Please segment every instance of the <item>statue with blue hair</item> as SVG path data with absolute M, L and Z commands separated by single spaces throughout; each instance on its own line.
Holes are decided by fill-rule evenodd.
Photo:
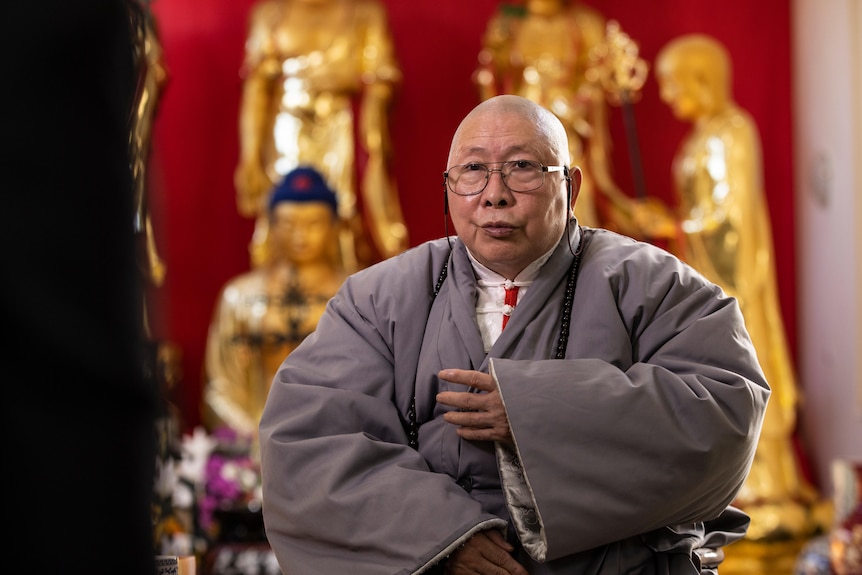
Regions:
M 266 264 L 230 279 L 221 291 L 209 330 L 205 357 L 206 379 L 203 401 L 203 421 L 208 428 L 228 427 L 240 435 L 255 439 L 258 423 L 273 376 L 283 360 L 313 330 L 328 301 L 346 277 L 338 250 L 339 225 L 337 196 L 314 167 L 300 166 L 287 174 L 269 193 L 267 205 L 269 233 L 267 249 L 272 256 Z

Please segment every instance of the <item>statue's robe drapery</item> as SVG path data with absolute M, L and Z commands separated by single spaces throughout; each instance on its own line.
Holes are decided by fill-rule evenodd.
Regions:
M 735 300 L 662 250 L 603 230 L 593 230 L 580 262 L 565 359 L 553 359 L 559 337 L 567 275 L 580 234 L 574 223 L 517 306 L 506 328 L 487 355 L 475 320 L 476 280 L 464 245 L 456 238 L 433 240 L 348 278 L 322 317 L 317 329 L 291 354 L 275 377 L 261 423 L 265 523 L 270 543 L 287 573 L 351 573 L 360 575 L 428 572 L 479 528 L 504 527 L 520 561 L 534 574 L 618 573 L 641 563 L 655 566 L 651 573 L 699 573 L 693 548 L 720 545 L 742 537 L 748 518 L 728 506 L 747 476 L 769 393 Z M 465 388 L 437 379 L 440 368 L 489 370 L 497 381 L 510 422 L 516 454 L 491 443 L 464 441 L 441 416 L 449 408 L 434 402 L 438 391 Z M 417 451 L 408 446 L 409 408 L 414 395 L 419 426 Z M 449 273 L 435 298 L 434 288 L 446 261 Z M 704 527 L 720 516 L 716 532 Z
M 285 263 L 279 268 L 258 268 L 231 278 L 221 290 L 210 324 L 206 345 L 205 362 L 207 381 L 204 389 L 202 416 L 207 427 L 212 430 L 225 425 L 245 437 L 256 437 L 258 425 L 273 378 L 282 360 L 315 328 L 328 300 L 335 291 L 334 283 L 337 279 L 310 288 L 299 284 L 298 274 Z
M 679 213 L 686 248 L 683 259 L 738 301 L 772 393 L 760 439 L 760 445 L 748 480 L 735 504 L 747 510 L 757 522 L 753 524 L 748 538 L 767 538 L 775 529 L 792 533 L 801 538 L 811 535 L 817 528 L 797 506 L 814 503 L 818 495 L 804 477 L 804 461 L 793 445 L 800 399 L 798 384 L 780 307 L 776 262 L 769 212 L 762 174 L 761 145 L 756 125 L 748 113 L 733 104 L 723 112 L 699 123 L 683 142 L 674 160 L 674 176 L 680 202 Z

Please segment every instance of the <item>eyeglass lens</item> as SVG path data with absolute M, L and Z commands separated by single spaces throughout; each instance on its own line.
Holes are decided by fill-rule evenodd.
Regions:
M 523 192 L 532 191 L 540 187 L 544 180 L 544 172 L 541 164 L 534 162 L 521 160 L 502 163 L 499 168 L 489 168 L 486 164 L 475 163 L 452 167 L 448 172 L 448 181 L 450 189 L 455 193 L 461 195 L 470 195 L 479 193 L 484 189 L 490 178 L 490 174 L 496 171 L 500 172 L 506 186 L 513 191 Z

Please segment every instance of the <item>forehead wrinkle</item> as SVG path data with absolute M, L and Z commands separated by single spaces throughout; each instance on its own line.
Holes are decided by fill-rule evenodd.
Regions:
M 568 159 L 568 143 L 565 129 L 560 121 L 547 110 L 523 98 L 512 96 L 498 96 L 480 104 L 463 120 L 456 130 L 450 148 L 449 165 L 463 163 L 463 159 L 470 154 L 512 154 L 514 150 L 508 149 L 488 147 L 497 145 L 504 146 L 508 143 L 520 146 L 523 151 L 535 154 L 540 161 L 551 160 L 566 163 Z
M 508 161 L 519 154 L 531 153 L 535 153 L 534 147 L 521 145 L 511 145 L 500 150 L 496 150 L 485 146 L 470 146 L 456 150 L 456 155 L 460 157 L 479 156 L 484 160 L 489 156 L 499 156 L 505 158 L 499 161 Z

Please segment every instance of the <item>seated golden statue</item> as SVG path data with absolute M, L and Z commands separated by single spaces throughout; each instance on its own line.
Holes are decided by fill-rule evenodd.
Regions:
M 526 0 L 523 4 L 503 3 L 487 25 L 473 78 L 482 101 L 499 94 L 516 94 L 527 98 L 548 108 L 563 121 L 569 135 L 570 164 L 583 167 L 583 180 L 575 209 L 579 222 L 584 225 L 626 229 L 627 197 L 619 188 L 612 177 L 611 160 L 611 143 L 608 122 L 608 94 L 600 79 L 609 76 L 609 70 L 599 70 L 614 65 L 597 59 L 595 52 L 607 45 L 608 23 L 603 15 L 591 7 L 565 0 Z M 636 92 L 642 85 L 642 80 L 626 86 Z
M 402 251 L 408 244 L 398 193 L 390 173 L 391 147 L 388 124 L 389 106 L 401 75 L 395 56 L 385 8 L 376 0 L 261 0 L 252 6 L 242 74 L 244 78 L 240 112 L 240 161 L 235 173 L 238 211 L 244 216 L 257 218 L 251 249 L 252 263 L 259 266 L 267 257 L 264 248 L 267 234 L 266 193 L 289 171 L 302 164 L 316 167 L 339 197 L 339 215 L 346 223 L 340 236 L 342 258 L 348 271 Z M 361 184 L 357 186 L 355 174 L 361 175 Z M 359 213 L 360 204 L 366 218 Z
M 762 179 L 761 144 L 754 120 L 732 100 L 730 59 L 724 47 L 715 39 L 702 35 L 686 35 L 669 42 L 657 55 L 655 70 L 661 97 L 677 118 L 693 125 L 681 144 L 673 161 L 674 182 L 679 208 L 675 213 L 654 203 L 639 205 L 633 217 L 645 237 L 681 239 L 682 258 L 738 300 L 772 393 L 755 459 L 748 479 L 734 504 L 746 511 L 753 519 L 746 540 L 769 542 L 807 537 L 822 527 L 816 511 L 817 493 L 804 477 L 794 442 L 799 393 L 780 312 L 771 226 Z M 773 564 L 774 573 L 783 571 Z
M 313 330 L 328 301 L 340 286 L 346 276 L 337 251 L 339 226 L 336 194 L 325 183 L 321 174 L 311 167 L 300 167 L 287 174 L 271 193 L 268 204 L 269 228 L 267 251 L 272 255 L 265 264 L 229 280 L 222 290 L 209 330 L 205 359 L 207 380 L 205 384 L 203 418 L 209 430 L 225 425 L 245 437 L 256 437 L 259 419 L 274 375 L 284 358 Z

